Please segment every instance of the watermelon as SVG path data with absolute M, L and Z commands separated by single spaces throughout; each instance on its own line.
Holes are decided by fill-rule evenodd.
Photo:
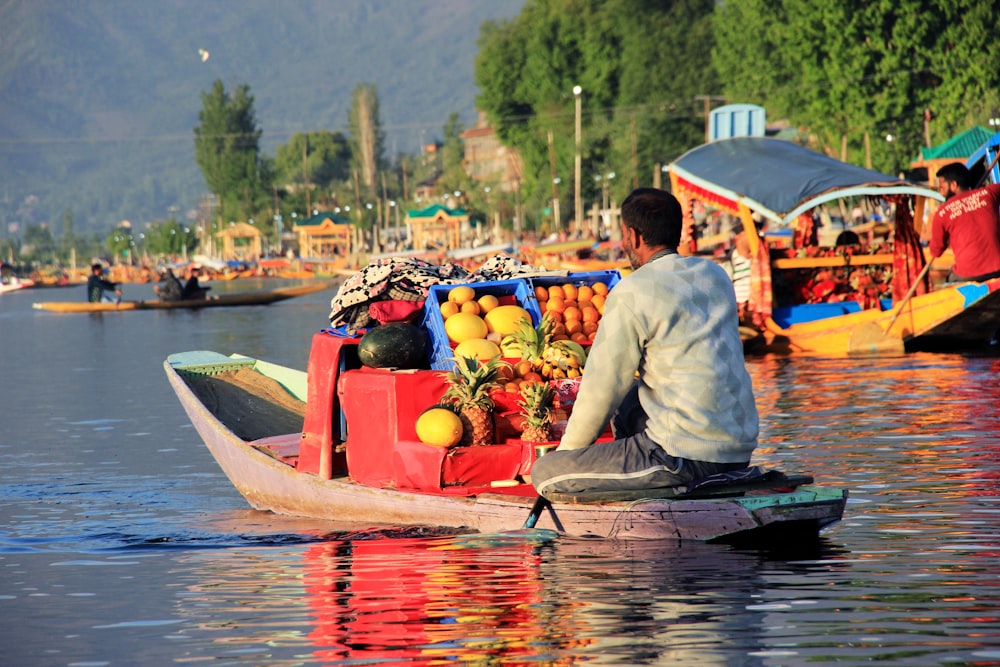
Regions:
M 371 329 L 363 335 L 358 345 L 358 355 L 362 364 L 371 368 L 427 369 L 428 365 L 427 339 L 422 329 L 415 325 L 403 322 L 390 322 Z

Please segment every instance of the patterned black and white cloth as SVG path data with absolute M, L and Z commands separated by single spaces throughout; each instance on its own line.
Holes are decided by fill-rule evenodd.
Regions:
M 375 321 L 369 313 L 369 306 L 372 302 L 384 300 L 425 301 L 430 287 L 435 284 L 459 284 L 512 279 L 538 274 L 541 270 L 508 255 L 496 255 L 485 262 L 477 271 L 471 272 L 458 264 L 448 263 L 436 265 L 417 258 L 407 258 L 399 257 L 376 260 L 347 279 L 341 286 L 331 303 L 330 323 L 333 328 L 344 327 L 347 333 L 352 335 L 360 329 L 367 327 Z

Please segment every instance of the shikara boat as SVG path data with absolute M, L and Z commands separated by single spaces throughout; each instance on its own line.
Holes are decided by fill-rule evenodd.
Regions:
M 246 293 L 223 295 L 201 300 L 194 299 L 175 301 L 147 300 L 93 303 L 87 302 L 37 302 L 32 305 L 36 309 L 65 313 L 91 313 L 142 310 L 195 309 L 242 306 L 265 305 L 324 290 L 329 288 L 335 283 L 318 282 L 312 284 Z
M 34 281 L 27 279 L 22 280 L 18 280 L 0 283 L 0 294 L 20 290 L 34 285 Z
M 538 516 L 538 497 L 530 483 L 530 466 L 539 454 L 538 444 L 509 438 L 490 446 L 443 448 L 422 444 L 414 433 L 416 416 L 439 400 L 445 387 L 444 372 L 429 370 L 398 371 L 360 367 L 357 354 L 357 340 L 326 330 L 314 335 L 307 373 L 247 357 L 199 351 L 171 355 L 164 363 L 166 374 L 187 415 L 224 472 L 252 507 L 281 514 L 342 521 L 445 527 L 490 533 L 522 529 L 536 516 L 534 527 L 576 536 L 756 543 L 812 537 L 842 517 L 847 495 L 845 490 L 811 486 L 812 478 L 769 472 L 742 481 L 699 489 L 653 489 L 629 494 L 555 497 Z
M 904 281 L 907 276 L 900 262 L 901 234 L 897 221 L 894 249 L 887 242 L 876 249 L 823 248 L 769 244 L 775 232 L 787 231 L 790 240 L 810 225 L 811 212 L 819 206 L 848 198 L 893 198 L 898 212 L 912 207 L 912 219 L 919 230 L 927 200 L 943 201 L 940 194 L 922 185 L 848 164 L 784 140 L 760 137 L 736 137 L 700 146 L 679 157 L 669 168 L 674 193 L 688 201 L 694 199 L 740 217 L 746 230 L 755 230 L 754 215 L 767 221 L 766 234 L 749 234 L 755 262 L 768 262 L 762 274 L 775 285 L 766 307 L 758 308 L 760 338 L 755 349 L 762 352 L 798 352 L 835 355 L 854 353 L 918 351 L 969 351 L 993 345 L 1000 330 L 1000 279 L 981 283 L 944 284 L 906 299 L 903 295 L 911 284 L 903 284 L 895 300 L 886 296 L 836 295 L 807 302 L 776 287 L 789 284 L 791 276 L 827 271 L 850 275 L 880 272 Z M 910 262 L 922 254 L 913 225 L 909 226 Z

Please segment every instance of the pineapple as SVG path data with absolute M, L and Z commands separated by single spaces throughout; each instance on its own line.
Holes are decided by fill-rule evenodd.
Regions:
M 483 362 L 471 357 L 457 356 L 455 370 L 448 372 L 447 376 L 448 388 L 442 400 L 453 403 L 456 407 L 463 422 L 463 437 L 460 445 L 492 445 L 494 428 L 492 413 L 494 404 L 488 393 L 500 386 L 500 366 L 502 362 L 499 357 Z
M 553 405 L 555 392 L 548 383 L 538 382 L 527 385 L 522 389 L 521 398 L 518 403 L 525 418 L 525 424 L 521 439 L 530 442 L 544 442 L 549 440 L 549 427 L 553 420 Z
M 532 369 L 546 379 L 559 379 L 580 377 L 586 359 L 586 352 L 582 346 L 571 340 L 552 340 L 555 323 L 546 312 L 537 328 L 533 327 L 530 322 L 520 321 L 516 331 L 504 337 L 501 347 L 506 357 L 516 355 L 532 364 Z
M 533 369 L 538 370 L 542 364 L 542 353 L 551 336 L 555 323 L 546 313 L 537 328 L 529 321 L 521 320 L 516 330 L 502 339 L 501 346 L 505 356 L 517 356 L 532 363 Z

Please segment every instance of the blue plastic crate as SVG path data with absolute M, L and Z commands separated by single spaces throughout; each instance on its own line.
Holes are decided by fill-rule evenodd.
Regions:
M 570 273 L 564 276 L 552 276 L 536 277 L 528 279 L 529 285 L 529 297 L 532 303 L 531 311 L 541 313 L 541 309 L 534 290 L 537 285 L 547 288 L 556 285 L 572 284 L 577 286 L 586 285 L 591 286 L 598 282 L 604 282 L 611 289 L 620 281 L 621 277 L 618 270 L 602 270 L 604 271 L 582 272 Z
M 460 284 L 439 284 L 430 286 L 425 304 L 422 325 L 429 337 L 431 350 L 430 365 L 433 370 L 454 370 L 453 351 L 444 328 L 444 321 L 440 311 L 441 302 L 447 301 L 448 292 Z M 485 295 L 495 295 L 502 304 L 518 305 L 528 311 L 535 325 L 542 320 L 537 301 L 533 297 L 532 288 L 524 278 L 511 280 L 462 283 L 474 288 L 477 299 Z

